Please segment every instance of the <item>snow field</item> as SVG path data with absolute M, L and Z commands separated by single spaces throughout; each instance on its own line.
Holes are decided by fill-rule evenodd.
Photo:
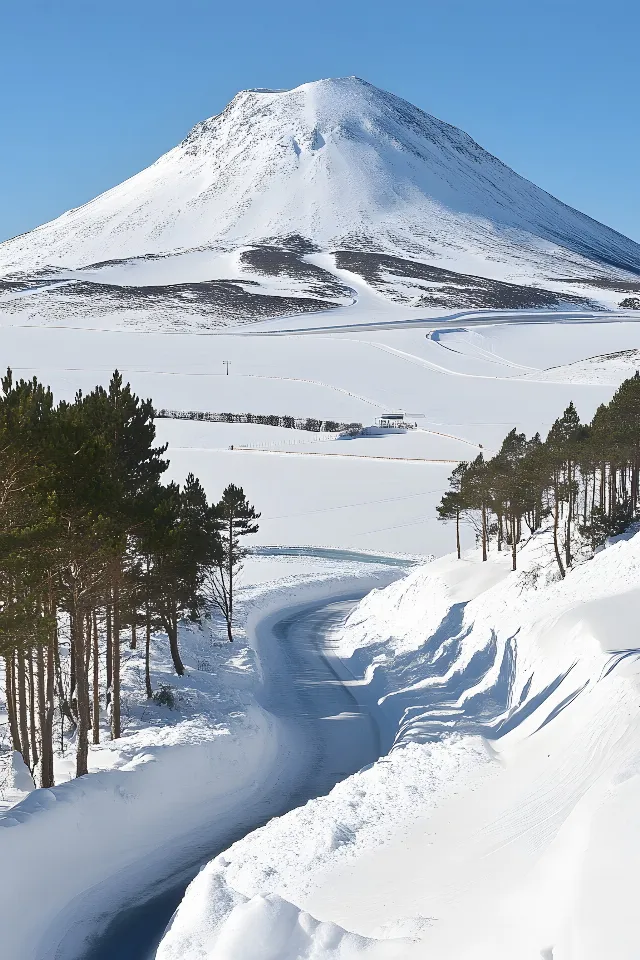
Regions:
M 336 634 L 331 649 L 355 678 L 356 696 L 378 703 L 381 732 L 396 730 L 388 757 L 338 785 L 332 792 L 250 834 L 211 863 L 192 884 L 158 953 L 159 960 L 217 957 L 258 960 L 281 956 L 267 945 L 294 943 L 293 957 L 334 960 L 348 931 L 366 939 L 353 947 L 355 956 L 377 956 L 376 948 L 407 957 L 437 957 L 443 960 L 595 960 L 605 955 L 616 960 L 635 958 L 635 906 L 628 892 L 638 868 L 636 834 L 640 763 L 640 715 L 638 711 L 638 652 L 633 633 L 640 613 L 640 535 L 614 544 L 556 583 L 545 537 L 536 538 L 521 554 L 522 570 L 512 575 L 507 558 L 494 556 L 486 566 L 470 555 L 461 563 L 446 557 L 365 598 Z M 341 928 L 327 944 L 307 915 Z
M 422 428 L 417 434 L 321 443 L 301 432 L 242 424 L 230 425 L 158 420 L 158 439 L 170 444 L 171 469 L 166 477 L 182 482 L 191 470 L 201 477 L 210 496 L 217 497 L 229 481 L 242 485 L 263 515 L 257 542 L 330 546 L 423 554 L 443 554 L 451 548 L 452 533 L 436 520 L 435 511 L 453 464 L 424 464 L 381 459 L 389 456 L 456 461 L 475 457 L 480 445 L 490 455 L 511 427 L 544 433 L 572 399 L 583 418 L 589 419 L 626 373 L 621 368 L 604 384 L 529 382 L 525 369 L 575 362 L 585 357 L 636 347 L 638 327 L 631 323 L 537 324 L 498 323 L 428 339 L 428 330 L 414 329 L 327 336 L 194 335 L 3 327 L 1 333 L 6 358 L 18 376 L 37 375 L 52 386 L 56 397 L 71 399 L 78 388 L 89 390 L 98 382 L 105 384 L 116 366 L 142 397 L 150 396 L 157 407 L 224 412 L 276 413 L 369 423 L 386 410 L 402 410 Z M 272 453 L 229 452 L 231 444 L 261 446 Z M 231 361 L 231 376 L 224 375 L 223 358 Z

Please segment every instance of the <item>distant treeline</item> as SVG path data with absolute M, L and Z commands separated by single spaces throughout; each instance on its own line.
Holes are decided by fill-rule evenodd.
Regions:
M 449 478 L 450 486 L 438 508 L 440 519 L 456 521 L 457 552 L 460 558 L 460 521 L 467 520 L 476 528 L 485 561 L 490 542 L 495 539 L 499 552 L 506 543 L 512 551 L 512 564 L 515 571 L 517 550 L 525 525 L 531 534 L 548 521 L 552 531 L 554 552 L 560 577 L 572 566 L 577 542 L 581 540 L 594 549 L 611 536 L 619 535 L 640 518 L 640 373 L 622 383 L 609 404 L 599 406 L 590 424 L 582 424 L 572 402 L 553 425 L 544 441 L 538 433 L 529 440 L 515 429 L 506 436 L 497 454 L 488 461 L 481 455 L 469 463 L 460 463 Z
M 154 414 L 157 419 L 180 419 L 212 422 L 254 424 L 316 432 L 326 431 L 331 432 L 358 432 L 363 428 L 361 423 L 345 423 L 328 420 L 321 420 L 314 418 L 297 418 L 286 415 L 238 413 L 223 413 L 161 409 Z

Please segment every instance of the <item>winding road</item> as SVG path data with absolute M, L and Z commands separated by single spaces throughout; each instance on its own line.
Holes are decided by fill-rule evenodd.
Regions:
M 253 822 L 245 822 L 233 833 L 220 838 L 216 847 L 207 851 L 201 860 L 169 886 L 164 878 L 158 878 L 162 891 L 149 897 L 150 891 L 140 891 L 143 902 L 119 913 L 92 947 L 83 955 L 82 960 L 152 960 L 160 940 L 190 881 L 200 867 L 234 842 L 272 818 L 331 790 L 335 784 L 378 758 L 380 754 L 380 737 L 376 719 L 357 698 L 357 686 L 352 689 L 340 679 L 328 655 L 323 652 L 324 641 L 366 591 L 361 591 L 303 607 L 282 610 L 262 620 L 256 627 L 256 643 L 264 673 L 257 699 L 261 706 L 289 728 L 302 762 L 295 765 L 295 774 L 283 794 L 264 798 L 264 804 L 256 807 Z

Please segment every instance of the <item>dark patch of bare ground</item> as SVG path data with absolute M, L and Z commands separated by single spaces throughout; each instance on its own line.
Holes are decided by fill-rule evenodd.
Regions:
M 125 286 L 82 281 L 44 291 L 47 295 L 57 299 L 61 298 L 84 306 L 94 303 L 102 308 L 142 310 L 146 308 L 160 308 L 222 317 L 242 321 L 314 312 L 330 309 L 336 304 L 319 298 L 311 298 L 262 295 L 243 288 L 248 285 L 253 285 L 254 281 L 243 281 L 242 285 L 236 281 L 217 280 L 181 284 L 146 286 Z
M 520 309 L 557 306 L 564 302 L 590 308 L 598 307 L 587 298 L 553 291 L 537 287 L 520 285 L 464 274 L 427 264 L 390 255 L 366 251 L 348 251 L 340 250 L 335 252 L 336 267 L 355 273 L 380 292 L 400 302 L 410 302 L 415 306 L 454 308 Z M 392 290 L 393 278 L 416 282 L 410 294 Z M 421 287 L 420 282 L 430 283 L 430 287 Z
M 7 279 L 0 279 L 0 294 L 3 293 L 19 292 L 30 288 L 33 284 L 33 282 L 29 280 Z
M 329 272 L 314 264 L 303 260 L 299 251 L 308 252 L 303 245 L 293 244 L 293 249 L 274 244 L 256 246 L 241 253 L 240 259 L 243 266 L 256 273 L 265 276 L 279 276 L 304 281 L 309 292 L 322 298 L 354 299 L 354 292 Z
M 279 277 L 301 283 L 306 295 L 272 295 L 264 292 L 257 281 L 219 279 L 189 283 L 140 286 L 81 281 L 52 286 L 41 293 L 57 308 L 94 308 L 100 313 L 128 309 L 166 312 L 166 321 L 172 324 L 178 315 L 190 314 L 201 317 L 201 323 L 215 326 L 229 322 L 247 323 L 257 320 L 324 311 L 356 299 L 355 292 L 330 272 L 305 260 L 303 256 L 319 251 L 315 244 L 304 236 L 293 235 L 269 238 L 241 252 L 240 257 L 243 267 L 258 277 Z M 419 307 L 436 307 L 448 309 L 522 309 L 554 307 L 565 303 L 596 310 L 599 306 L 584 296 L 464 274 L 420 261 L 382 253 L 359 246 L 334 252 L 336 266 L 354 273 L 389 299 Z M 566 284 L 588 284 L 625 293 L 640 293 L 640 283 L 606 276 L 566 278 Z M 35 278 L 21 276 L 0 280 L 0 292 L 28 288 Z M 124 259 L 93 264 L 95 268 L 128 261 Z M 148 254 L 131 260 L 161 258 L 165 255 Z
M 317 253 L 321 252 L 321 248 L 308 238 L 296 233 L 274 237 L 267 237 L 262 240 L 259 245 L 270 246 L 276 246 L 301 256 L 307 254 Z

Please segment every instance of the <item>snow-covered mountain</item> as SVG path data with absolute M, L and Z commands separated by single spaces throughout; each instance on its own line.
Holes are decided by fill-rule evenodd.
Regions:
M 565 205 L 514 172 L 460 131 L 399 98 L 354 77 L 316 81 L 287 91 L 247 90 L 238 94 L 221 114 L 197 124 L 180 144 L 133 178 L 49 223 L 0 245 L 0 276 L 4 276 L 4 300 L 20 310 L 35 278 L 73 281 L 37 294 L 40 304 L 66 303 L 66 309 L 166 309 L 212 317 L 276 316 L 357 302 L 365 291 L 412 307 L 543 306 L 589 298 L 613 304 L 621 291 L 640 289 L 640 245 Z

